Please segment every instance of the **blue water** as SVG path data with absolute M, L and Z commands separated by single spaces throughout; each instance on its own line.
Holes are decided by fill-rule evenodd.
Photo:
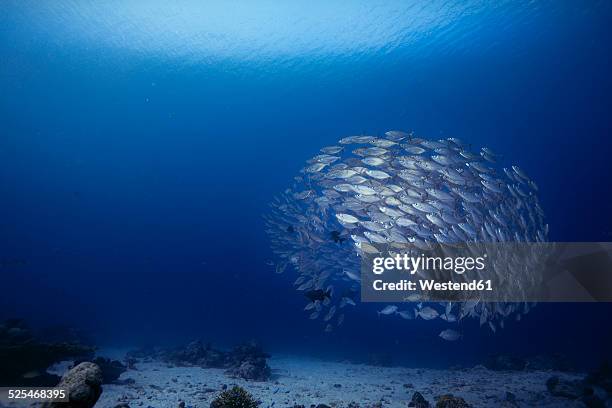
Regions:
M 0 243 L 1 275 L 0 317 L 23 316 L 35 325 L 71 324 L 93 332 L 99 344 L 118 345 L 175 342 L 201 336 L 223 346 L 256 337 L 273 351 L 356 358 L 383 349 L 414 365 L 437 366 L 476 361 L 491 352 L 534 353 L 560 351 L 590 365 L 611 353 L 610 304 L 540 305 L 522 320 L 495 335 L 469 322 L 463 342 L 445 343 L 436 337 L 443 324 L 378 319 L 371 304 L 348 316 L 344 328 L 327 335 L 301 312 L 305 302 L 292 288 L 290 276 L 276 276 L 265 263 L 271 256 L 261 218 L 272 196 L 286 188 L 307 159 L 345 135 L 403 129 L 431 138 L 456 136 L 477 146 L 486 145 L 522 167 L 539 185 L 553 241 L 612 241 L 610 170 L 612 116 L 611 3 L 604 1 L 476 2 L 433 1 L 321 2 L 214 2 L 204 5 L 186 0 L 171 6 L 156 2 L 7 1 L 0 4 Z

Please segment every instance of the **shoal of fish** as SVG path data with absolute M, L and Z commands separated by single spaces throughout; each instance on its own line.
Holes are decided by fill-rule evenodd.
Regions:
M 357 305 L 360 280 L 360 255 L 378 253 L 377 244 L 413 244 L 417 247 L 426 247 L 428 243 L 483 242 L 547 242 L 548 228 L 537 195 L 538 187 L 521 168 L 515 165 L 504 167 L 498 164 L 501 157 L 486 146 L 476 152 L 458 138 L 431 140 L 400 131 L 388 131 L 381 137 L 363 135 L 344 137 L 335 145 L 324 147 L 311 159 L 294 179 L 294 185 L 275 197 L 264 217 L 274 259 L 271 263 L 278 274 L 290 268 L 296 275 L 294 286 L 308 301 L 305 307 L 310 319 L 322 319 L 328 332 L 344 323 L 346 309 Z M 403 319 L 444 320 L 450 324 L 456 324 L 466 317 L 476 318 L 494 332 L 509 318 L 518 320 L 533 307 L 534 303 L 490 303 L 471 301 L 419 304 L 401 310 L 397 305 L 388 305 L 378 312 L 380 316 L 397 316 Z M 457 330 L 446 329 L 438 336 L 447 341 L 459 340 L 462 336 Z

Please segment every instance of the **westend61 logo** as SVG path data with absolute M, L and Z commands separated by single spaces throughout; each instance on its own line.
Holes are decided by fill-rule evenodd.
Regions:
M 559 302 L 568 301 L 577 302 L 612 301 L 612 243 L 496 242 L 467 242 L 463 243 L 429 243 L 426 248 L 414 245 L 400 245 L 372 246 L 363 251 L 361 258 L 361 300 L 368 302 L 437 301 L 450 301 L 477 300 L 485 302 Z
M 405 254 L 395 254 L 394 256 L 373 258 L 372 268 L 372 272 L 377 275 L 383 274 L 386 271 L 394 270 L 407 272 L 413 275 L 418 271 L 451 271 L 460 275 L 468 271 L 476 270 L 481 271 L 486 268 L 485 260 L 488 256 L 485 254 L 479 257 L 433 257 L 422 254 L 416 257 Z

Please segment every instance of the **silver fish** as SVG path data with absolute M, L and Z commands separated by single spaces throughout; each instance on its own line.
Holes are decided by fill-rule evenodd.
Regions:
M 388 305 L 378 312 L 378 315 L 390 315 L 395 313 L 398 311 L 398 307 L 394 305 Z
M 413 311 L 409 310 L 402 310 L 404 311 L 399 311 L 397 312 L 403 319 L 410 320 L 414 319 L 415 315 L 415 314 Z
M 378 166 L 382 165 L 386 163 L 385 160 L 379 157 L 375 157 L 371 156 L 372 157 L 367 157 L 363 159 L 362 160 L 363 163 L 372 166 Z
M 425 320 L 431 320 L 436 318 L 439 316 L 439 312 L 432 308 L 433 307 L 426 306 L 419 310 L 417 313 L 418 316 Z
M 358 221 L 360 220 L 352 215 L 348 214 L 337 213 L 339 214 L 336 214 L 336 218 L 343 223 L 352 224 L 360 222 Z
M 454 330 L 450 329 L 447 329 L 442 331 L 438 336 L 447 341 L 455 341 L 460 339 L 461 338 L 461 334 Z

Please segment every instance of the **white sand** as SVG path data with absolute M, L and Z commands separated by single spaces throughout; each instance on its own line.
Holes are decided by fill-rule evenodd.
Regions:
M 309 408 L 311 404 L 325 404 L 338 407 L 346 407 L 351 402 L 356 402 L 363 408 L 381 401 L 384 408 L 406 407 L 414 391 L 419 391 L 434 405 L 434 396 L 450 393 L 462 397 L 474 407 L 555 407 L 574 406 L 568 400 L 550 396 L 545 387 L 546 380 L 553 375 L 571 379 L 582 378 L 578 375 L 549 372 L 523 372 L 501 373 L 479 368 L 464 370 L 443 370 L 378 367 L 345 363 L 320 361 L 310 358 L 276 357 L 268 360 L 275 377 L 269 382 L 251 382 L 228 378 L 221 369 L 205 369 L 193 367 L 169 367 L 162 363 L 141 363 L 136 365 L 137 370 L 130 370 L 122 374 L 121 381 L 131 377 L 135 382 L 130 385 L 104 385 L 104 390 L 96 408 L 112 408 L 125 401 L 132 407 L 176 408 L 181 400 L 185 401 L 187 407 L 208 407 L 224 386 L 241 385 L 261 401 L 260 408 L 277 407 L 292 407 L 297 403 Z M 515 395 L 517 404 L 504 402 L 507 390 Z

